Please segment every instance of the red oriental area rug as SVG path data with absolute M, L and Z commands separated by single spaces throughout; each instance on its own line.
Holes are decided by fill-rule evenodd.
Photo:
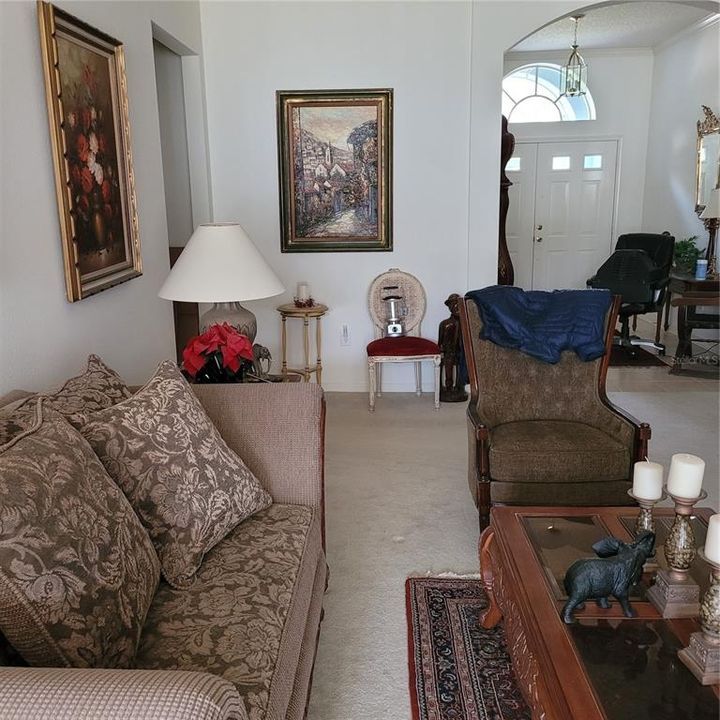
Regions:
M 477 580 L 437 578 L 409 578 L 406 583 L 411 702 L 414 720 L 530 720 L 531 715 L 516 684 L 501 624 L 490 630 L 481 629 L 478 620 L 487 603 L 481 582 Z

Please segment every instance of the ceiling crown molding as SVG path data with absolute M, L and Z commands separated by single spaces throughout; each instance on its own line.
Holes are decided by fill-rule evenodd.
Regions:
M 720 22 L 720 13 L 715 13 L 692 24 L 654 46 L 653 50 L 656 52 L 663 50 L 686 37 L 706 29 Z

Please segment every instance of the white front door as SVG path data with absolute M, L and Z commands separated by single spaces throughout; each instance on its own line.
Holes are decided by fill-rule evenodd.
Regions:
M 527 289 L 584 288 L 587 280 L 612 252 L 613 240 L 612 236 L 617 154 L 617 143 L 613 141 L 579 141 L 548 143 L 519 143 L 517 152 L 520 159 L 518 192 L 511 186 L 509 219 L 514 223 L 511 227 L 516 279 L 516 284 Z M 522 173 L 522 158 L 533 157 L 533 147 L 535 162 L 526 161 L 527 173 Z M 534 196 L 530 199 L 531 173 L 534 165 Z M 515 173 L 508 173 L 508 177 L 515 183 Z

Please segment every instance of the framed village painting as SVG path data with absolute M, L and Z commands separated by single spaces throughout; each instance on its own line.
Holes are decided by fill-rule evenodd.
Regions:
M 282 246 L 282 252 L 363 251 L 392 251 L 392 131 L 393 89 L 277 91 L 277 117 Z
M 122 43 L 48 3 L 38 2 L 38 11 L 45 80 L 68 300 L 74 302 L 142 274 L 137 212 L 131 154 L 128 103 Z

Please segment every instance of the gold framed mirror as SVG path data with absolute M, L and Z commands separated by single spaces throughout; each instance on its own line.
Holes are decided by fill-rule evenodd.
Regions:
M 702 104 L 703 118 L 697 122 L 696 182 L 695 189 L 695 209 L 699 216 L 707 203 L 710 191 L 720 186 L 720 120 L 708 106 Z

